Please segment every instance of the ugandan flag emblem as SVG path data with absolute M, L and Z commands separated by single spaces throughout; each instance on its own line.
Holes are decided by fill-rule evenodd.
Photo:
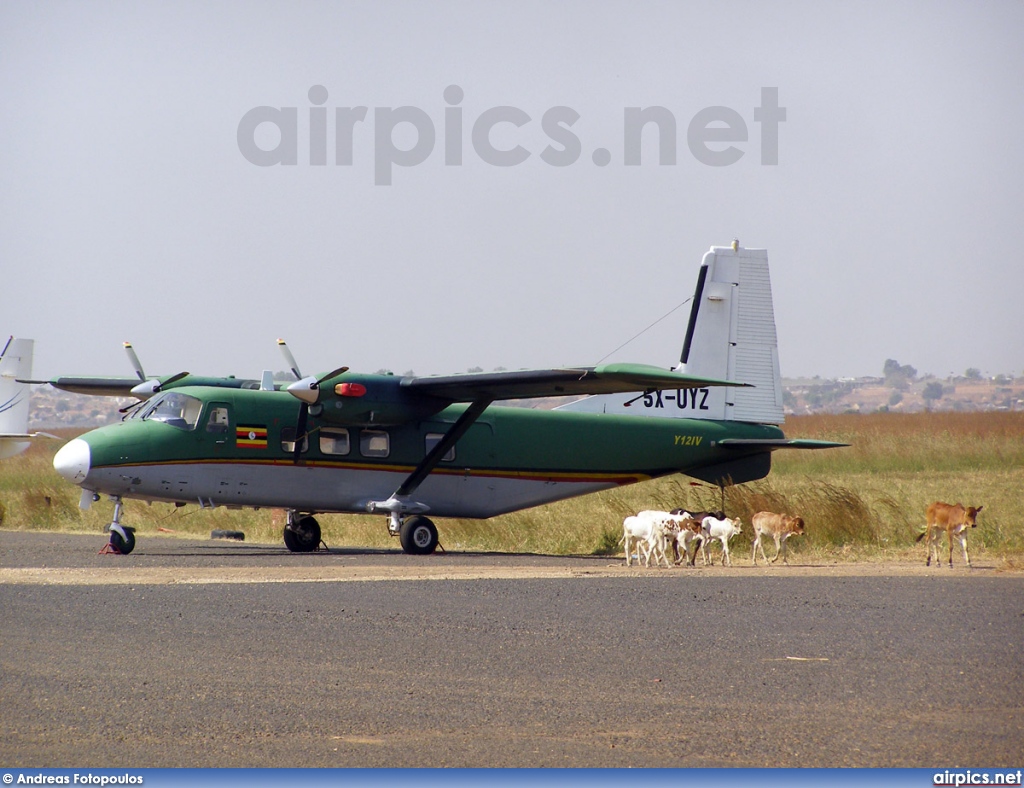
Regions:
M 268 438 L 267 427 L 260 425 L 240 425 L 236 426 L 236 443 L 238 447 L 261 449 L 266 449 L 268 446 Z

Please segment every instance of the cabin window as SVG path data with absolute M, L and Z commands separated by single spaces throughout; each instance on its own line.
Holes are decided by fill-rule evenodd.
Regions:
M 229 428 L 229 414 L 228 407 L 224 405 L 213 405 L 210 409 L 206 425 L 206 430 L 208 433 L 219 434 L 227 433 Z
M 347 429 L 331 428 L 322 428 L 319 432 L 319 443 L 321 453 L 329 455 L 348 455 L 351 449 L 349 432 Z
M 198 398 L 172 391 L 162 393 L 150 401 L 140 413 L 139 417 L 144 420 L 164 422 L 172 426 L 187 430 L 193 430 L 198 422 L 202 409 L 203 404 Z
M 389 456 L 390 450 L 389 434 L 387 432 L 378 430 L 362 430 L 360 434 L 360 453 L 365 457 L 372 457 L 381 458 Z
M 280 443 L 282 451 L 290 454 L 294 454 L 296 441 L 296 427 L 282 427 L 280 433 Z M 307 452 L 309 447 L 308 433 L 303 436 L 301 452 L 303 453 Z
M 444 434 L 438 433 L 427 433 L 425 440 L 425 451 L 427 455 L 444 437 Z M 444 455 L 440 460 L 444 462 L 451 462 L 455 460 L 455 446 L 453 445 Z

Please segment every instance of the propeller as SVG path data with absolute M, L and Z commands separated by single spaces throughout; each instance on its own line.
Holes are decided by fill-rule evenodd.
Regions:
M 188 371 L 182 371 L 162 381 L 158 379 L 145 380 L 133 387 L 130 391 L 132 395 L 141 400 L 148 399 L 161 391 L 165 387 L 189 375 Z
M 320 390 L 320 386 L 323 382 L 346 372 L 350 367 L 342 366 L 318 378 L 314 376 L 302 378 L 287 386 L 286 390 L 301 402 L 295 432 L 295 446 L 292 460 L 297 463 L 301 453 L 303 441 L 306 437 L 306 428 L 308 417 L 309 407 L 317 402 Z M 279 344 L 288 355 L 286 346 L 279 339 Z M 293 365 L 292 371 L 297 374 L 297 366 Z
M 163 380 L 155 379 L 147 379 L 138 356 L 131 343 L 126 341 L 123 345 L 135 372 L 141 382 L 130 390 L 131 395 L 140 400 L 146 400 L 158 393 L 165 387 L 185 377 L 189 374 L 186 370 Z M 126 412 L 133 406 L 129 406 L 119 412 Z

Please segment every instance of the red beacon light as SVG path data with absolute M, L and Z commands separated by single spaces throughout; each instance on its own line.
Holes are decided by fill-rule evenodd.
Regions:
M 361 397 L 365 395 L 367 390 L 365 386 L 359 383 L 340 383 L 335 386 L 335 392 L 338 396 L 347 397 Z

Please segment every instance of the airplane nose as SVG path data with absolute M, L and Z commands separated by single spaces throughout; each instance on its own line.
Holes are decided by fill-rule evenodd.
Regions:
M 85 479 L 90 469 L 90 462 L 91 458 L 89 445 L 86 441 L 76 438 L 64 445 L 55 455 L 53 461 L 54 469 L 63 477 L 74 484 L 81 484 Z

